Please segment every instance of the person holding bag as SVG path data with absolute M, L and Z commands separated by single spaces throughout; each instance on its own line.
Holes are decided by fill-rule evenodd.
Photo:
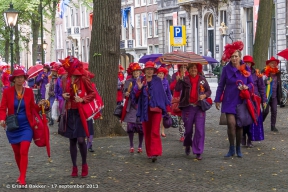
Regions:
M 201 101 L 210 97 L 211 93 L 210 87 L 207 81 L 203 76 L 199 75 L 202 71 L 202 64 L 189 64 L 187 68 L 189 75 L 187 76 L 181 76 L 178 80 L 175 89 L 175 91 L 181 92 L 179 107 L 182 112 L 182 118 L 184 122 L 185 129 L 183 146 L 185 146 L 185 151 L 186 155 L 189 155 L 191 151 L 192 146 L 193 153 L 196 154 L 196 159 L 201 160 L 202 158 L 202 154 L 204 150 L 205 130 L 205 124 L 206 112 L 202 110 L 200 102 Z M 193 126 L 195 123 L 195 132 L 192 140 L 193 130 Z M 211 104 L 212 106 L 212 99 Z
M 26 185 L 26 175 L 28 164 L 28 155 L 30 144 L 32 140 L 33 134 L 32 128 L 35 124 L 32 111 L 34 110 L 40 111 L 40 105 L 44 104 L 43 100 L 40 101 L 38 105 L 35 104 L 33 90 L 29 88 L 24 88 L 23 85 L 28 76 L 22 69 L 17 69 L 19 70 L 14 70 L 12 76 L 9 77 L 10 82 L 14 82 L 14 86 L 8 88 L 4 90 L 3 95 L 1 102 L 0 113 L 0 125 L 6 129 L 6 134 L 14 152 L 15 159 L 20 173 L 20 177 L 15 181 L 21 185 Z
M 217 109 L 220 110 L 221 97 L 224 90 L 221 112 L 226 114 L 227 124 L 227 132 L 229 140 L 230 147 L 228 152 L 224 157 L 230 157 L 235 155 L 235 136 L 236 138 L 236 149 L 237 157 L 242 157 L 240 146 L 243 133 L 242 127 L 237 126 L 236 117 L 236 109 L 238 104 L 242 104 L 243 102 L 239 95 L 241 90 L 251 89 L 253 82 L 250 72 L 249 68 L 241 61 L 241 52 L 244 46 L 242 41 L 238 41 L 231 44 L 226 44 L 224 52 L 222 56 L 222 60 L 226 62 L 230 61 L 223 69 L 219 84 L 218 85 L 214 102 Z M 235 82 L 242 80 L 243 84 L 237 86 Z
M 145 65 L 143 71 L 146 75 L 142 78 L 138 78 L 132 92 L 134 101 L 137 105 L 138 103 L 137 116 L 142 123 L 144 134 L 145 144 L 147 156 L 152 159 L 152 163 L 156 161 L 158 156 L 162 156 L 162 145 L 160 135 L 160 124 L 162 116 L 170 112 L 170 105 L 163 87 L 161 79 L 154 74 L 156 71 L 155 63 L 148 61 Z
M 63 97 L 66 101 L 65 105 L 66 113 L 67 113 L 64 122 L 66 129 L 65 133 L 61 133 L 64 137 L 69 138 L 70 144 L 70 153 L 73 166 L 71 176 L 74 177 L 78 177 L 78 168 L 76 163 L 77 157 L 77 142 L 79 148 L 82 159 L 82 171 L 81 176 L 86 178 L 88 174 L 87 153 L 87 145 L 85 141 L 86 136 L 93 135 L 93 133 L 89 133 L 90 130 L 85 130 L 85 126 L 88 129 L 87 121 L 85 120 L 86 125 L 83 124 L 83 120 L 80 113 L 83 112 L 79 107 L 78 103 L 88 103 L 95 99 L 96 94 L 89 78 L 83 67 L 83 64 L 76 58 L 68 56 L 65 60 L 60 60 L 63 66 L 68 73 L 67 78 L 63 79 L 62 85 L 63 89 Z

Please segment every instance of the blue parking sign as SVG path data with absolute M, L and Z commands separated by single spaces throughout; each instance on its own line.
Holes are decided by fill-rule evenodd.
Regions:
M 174 26 L 174 37 L 182 37 L 182 26 Z

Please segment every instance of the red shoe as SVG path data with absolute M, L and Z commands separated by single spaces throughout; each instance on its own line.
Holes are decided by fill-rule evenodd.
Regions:
M 138 148 L 138 152 L 137 150 L 138 153 L 142 153 L 142 148 Z
M 78 167 L 77 166 L 73 166 L 72 169 L 71 177 L 78 177 Z
M 132 146 L 130 149 L 130 153 L 134 153 L 134 148 Z
M 166 137 L 166 134 L 162 133 L 161 135 L 162 137 Z
M 183 142 L 184 141 L 184 137 L 180 137 L 180 142 Z
M 83 177 L 87 177 L 88 173 L 88 167 L 87 163 L 83 165 L 82 166 L 82 171 L 81 176 Z

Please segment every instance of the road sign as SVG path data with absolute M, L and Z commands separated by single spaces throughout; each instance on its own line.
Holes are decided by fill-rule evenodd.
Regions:
M 186 26 L 182 25 L 184 26 L 170 26 L 170 45 L 173 46 L 179 46 L 186 45 Z

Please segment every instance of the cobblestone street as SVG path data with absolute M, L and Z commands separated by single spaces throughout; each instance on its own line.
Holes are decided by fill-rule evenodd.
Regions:
M 217 125 L 220 113 L 214 107 L 207 112 L 205 149 L 202 161 L 196 161 L 194 155 L 186 156 L 181 142 L 178 141 L 178 129 L 172 128 L 166 130 L 167 137 L 163 139 L 163 155 L 154 163 L 146 157 L 144 149 L 142 154 L 135 153 L 130 155 L 128 137 L 114 137 L 98 138 L 94 140 L 94 153 L 88 152 L 89 178 L 70 178 L 72 164 L 70 159 L 68 139 L 64 138 L 57 134 L 56 126 L 51 127 L 51 145 L 53 162 L 48 164 L 45 148 L 37 148 L 33 143 L 30 149 L 28 170 L 26 182 L 35 185 L 39 184 L 46 185 L 45 189 L 35 189 L 35 191 L 50 191 L 53 186 L 56 191 L 64 191 L 57 185 L 62 184 L 68 185 L 79 184 L 77 185 L 85 184 L 85 188 L 93 188 L 99 187 L 94 191 L 216 191 L 287 191 L 288 166 L 287 161 L 287 139 L 288 133 L 286 124 L 287 118 L 287 108 L 278 108 L 279 115 L 277 127 L 280 131 L 275 134 L 270 131 L 269 121 L 265 123 L 265 140 L 262 142 L 254 142 L 255 147 L 249 149 L 242 147 L 244 158 L 226 158 L 222 157 L 228 152 L 228 142 L 226 134 L 226 127 Z M 1 157 L 0 161 L 1 167 L 0 177 L 1 185 L 1 191 L 12 191 L 8 187 L 12 188 L 18 175 L 18 171 L 14 159 L 12 150 L 8 142 L 4 131 L 1 130 L 0 145 Z M 137 146 L 137 135 L 135 135 L 135 146 Z M 80 154 L 78 154 L 78 165 L 80 165 Z M 77 189 L 77 191 L 84 191 L 84 189 Z

